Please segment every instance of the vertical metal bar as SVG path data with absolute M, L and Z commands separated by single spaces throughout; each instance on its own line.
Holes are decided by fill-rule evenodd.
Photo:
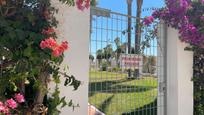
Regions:
M 164 48 L 164 77 L 165 85 L 164 100 L 164 106 L 163 104 L 164 108 L 164 115 L 167 115 L 167 81 L 168 83 L 167 78 L 167 24 L 166 26 L 163 22 L 162 24 L 164 27 L 164 38 L 161 39 L 164 39 L 164 46 L 163 44 Z
M 99 34 L 98 30 L 99 32 L 98 27 L 98 17 L 95 16 L 96 20 L 96 53 L 99 46 L 98 45 L 98 32 Z M 94 81 L 95 85 L 94 83 L 95 87 L 95 91 L 97 94 L 97 88 L 98 90 L 97 86 L 96 81 L 97 83 L 97 79 L 95 78 L 94 77 Z M 97 76 L 99 76 L 98 72 L 98 68 L 97 66 L 97 70 L 95 70 L 95 76 L 99 77 Z M 95 98 L 95 102 L 97 102 L 97 98 Z M 100 65 L 98 61 L 98 66 L 101 66 Z M 96 110 L 95 111 L 96 113 Z
M 102 28 L 103 28 L 103 17 L 102 16 L 100 17 L 100 31 L 102 32 L 100 33 L 101 35 L 100 35 L 100 49 L 102 49 L 103 48 L 103 29 Z M 102 71 L 100 72 L 101 73 L 100 80 L 102 80 L 103 77 L 103 66 L 102 66 L 103 65 L 103 60 L 102 60 L 102 63 L 101 63 L 101 69 L 102 69 Z M 102 88 L 103 88 L 103 82 L 100 83 L 101 84 L 101 87 L 99 92 L 102 92 Z M 102 101 L 103 100 L 103 94 L 101 93 L 100 99 Z M 103 59 L 103 58 L 102 58 Z M 100 82 L 100 81 L 99 82 Z
M 105 17 L 105 20 L 106 20 L 106 24 L 105 24 L 105 27 L 104 27 L 106 31 L 106 48 L 108 46 L 109 43 L 108 43 L 108 18 L 107 17 Z M 108 85 L 107 85 L 107 82 L 105 82 L 105 85 L 107 87 L 103 88 L 105 91 L 104 91 L 105 93 L 108 93 L 107 88 Z M 106 79 L 108 79 L 108 71 L 106 70 L 106 76 L 105 77 Z M 106 63 L 108 63 L 107 61 L 108 61 L 108 56 L 106 57 L 107 59 L 106 59 Z M 105 105 L 107 105 L 108 103 L 107 101 L 105 101 Z M 106 100 L 109 97 L 106 95 Z M 108 69 L 108 65 L 106 65 L 107 67 L 106 68 Z M 103 81 L 102 82 L 103 82 Z M 103 92 L 103 91 L 102 91 Z M 104 111 L 105 111 L 105 110 Z

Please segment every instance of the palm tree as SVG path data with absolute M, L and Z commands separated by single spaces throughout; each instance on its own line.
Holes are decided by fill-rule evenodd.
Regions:
M 113 45 L 109 44 L 104 48 L 103 47 L 104 53 L 104 59 L 108 60 L 112 57 L 113 51 L 112 46 Z
M 98 63 L 99 65 L 98 66 L 100 67 L 102 59 L 104 58 L 103 50 L 99 49 L 98 51 L 97 49 L 96 56 L 97 61 L 98 59 Z
M 137 0 L 136 4 L 137 3 L 136 19 L 136 23 L 135 36 L 135 53 L 139 53 L 140 45 L 141 31 L 141 22 L 140 24 L 141 14 L 142 8 L 143 0 Z
M 141 22 L 140 24 L 141 14 L 142 8 L 143 0 L 137 0 L 136 4 L 137 3 L 136 19 L 136 23 L 135 36 L 135 52 L 133 53 L 139 54 L 140 52 L 140 46 L 141 32 Z M 137 69 L 135 70 L 135 74 L 136 76 L 134 77 L 139 77 L 139 69 Z
M 119 68 L 120 65 L 119 60 L 121 54 L 126 52 L 126 47 L 127 43 L 124 43 L 122 44 L 119 37 L 117 37 L 114 41 L 116 45 L 115 56 L 116 62 Z
M 128 53 L 132 52 L 131 51 L 131 27 L 132 29 L 131 25 L 132 21 L 131 22 L 132 8 L 132 0 L 127 0 L 128 10 L 128 30 L 127 28 L 128 36 Z
M 89 60 L 94 61 L 94 56 L 91 54 L 89 54 Z

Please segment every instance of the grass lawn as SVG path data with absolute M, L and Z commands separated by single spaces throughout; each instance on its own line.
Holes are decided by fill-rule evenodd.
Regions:
M 118 73 L 104 72 L 90 72 L 89 96 L 89 103 L 95 106 L 107 115 L 142 115 L 140 114 L 149 115 L 156 115 L 156 109 L 157 103 L 156 99 L 157 95 L 157 78 L 145 76 L 140 79 L 127 79 L 127 74 Z

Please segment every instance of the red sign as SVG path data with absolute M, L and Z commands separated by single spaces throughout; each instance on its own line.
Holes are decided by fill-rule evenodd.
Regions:
M 142 63 L 143 59 L 142 58 L 143 56 L 135 54 L 122 54 L 120 57 L 120 65 L 122 69 L 133 69 L 142 68 L 142 65 L 143 61 Z

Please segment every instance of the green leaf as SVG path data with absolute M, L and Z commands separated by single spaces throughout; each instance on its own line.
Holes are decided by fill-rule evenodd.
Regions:
M 28 13 L 27 17 L 28 17 L 29 22 L 31 22 L 31 23 L 35 21 L 35 15 L 34 17 L 33 13 Z
M 31 46 L 28 46 L 24 51 L 24 56 L 28 57 L 32 57 L 32 53 L 33 49 L 32 50 Z
M 62 97 L 64 98 L 61 98 L 60 103 L 62 103 L 62 104 L 61 108 L 65 107 L 67 104 L 66 99 L 65 101 L 66 97 Z

